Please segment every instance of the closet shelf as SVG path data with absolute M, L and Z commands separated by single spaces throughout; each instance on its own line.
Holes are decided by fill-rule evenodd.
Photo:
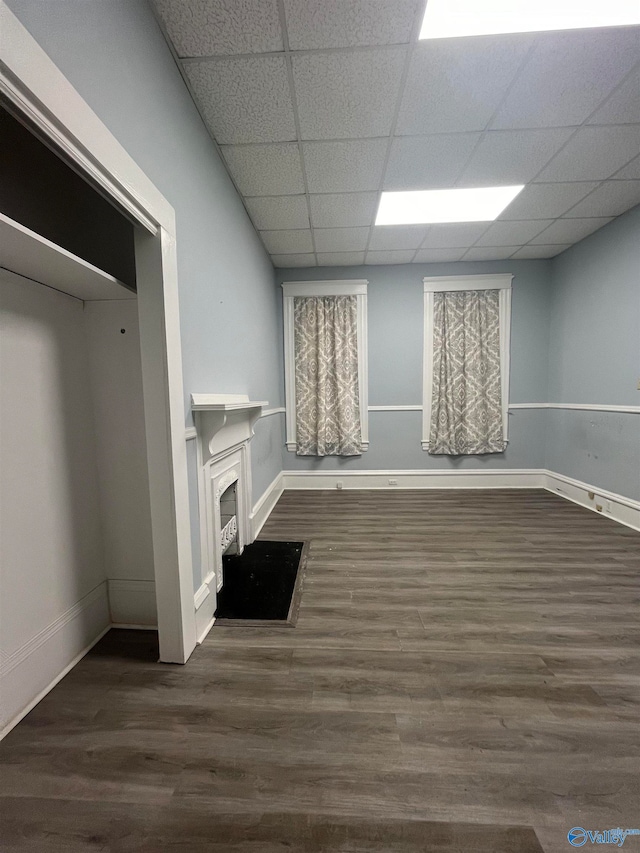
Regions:
M 4 215 L 0 213 L 0 267 L 31 279 L 85 301 L 125 299 L 136 299 L 136 293 L 114 277 Z

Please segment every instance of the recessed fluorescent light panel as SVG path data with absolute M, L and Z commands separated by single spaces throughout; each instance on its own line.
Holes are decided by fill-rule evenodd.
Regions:
M 375 225 L 426 224 L 484 221 L 493 221 L 502 212 L 524 187 L 524 185 L 482 188 L 391 192 L 383 192 L 381 198 Z
M 640 0 L 428 0 L 419 39 L 435 39 L 466 36 L 622 26 L 640 24 Z

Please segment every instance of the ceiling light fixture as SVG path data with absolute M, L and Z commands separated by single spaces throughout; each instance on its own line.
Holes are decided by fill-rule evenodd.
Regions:
M 414 191 L 383 192 L 381 198 L 375 223 L 377 225 L 423 224 L 486 221 L 493 221 L 523 189 L 525 185 L 480 188 Z
M 640 3 L 636 0 L 547 0 L 456 0 L 428 0 L 419 39 L 431 39 L 496 34 L 622 26 L 640 24 Z

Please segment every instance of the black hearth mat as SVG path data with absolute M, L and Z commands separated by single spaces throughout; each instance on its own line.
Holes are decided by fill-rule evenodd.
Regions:
M 303 542 L 257 541 L 245 547 L 242 555 L 224 555 L 223 560 L 223 585 L 217 599 L 217 609 L 215 615 L 217 619 L 288 621 L 290 614 L 298 574 L 302 569 Z

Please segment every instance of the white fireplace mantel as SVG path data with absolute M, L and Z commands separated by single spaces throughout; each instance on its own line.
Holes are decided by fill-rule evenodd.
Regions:
M 221 498 L 226 489 L 235 483 L 235 518 L 234 529 L 235 543 L 239 554 L 252 540 L 250 517 L 252 506 L 250 443 L 256 423 L 268 401 L 252 401 L 245 395 L 229 395 L 193 393 L 191 399 L 197 437 L 198 494 L 201 546 L 201 568 L 200 587 L 194 590 L 194 604 L 196 612 L 196 628 L 198 643 L 202 641 L 213 624 L 216 605 L 216 595 L 223 581 L 223 553 L 225 546 L 220 508 Z
M 208 448 L 209 458 L 214 457 L 236 445 L 251 439 L 254 426 L 264 407 L 268 405 L 268 401 L 250 401 L 247 395 L 227 395 L 204 393 L 193 393 L 191 397 L 192 409 L 195 415 L 196 428 L 203 452 Z M 202 462 L 206 463 L 208 458 L 203 458 Z

